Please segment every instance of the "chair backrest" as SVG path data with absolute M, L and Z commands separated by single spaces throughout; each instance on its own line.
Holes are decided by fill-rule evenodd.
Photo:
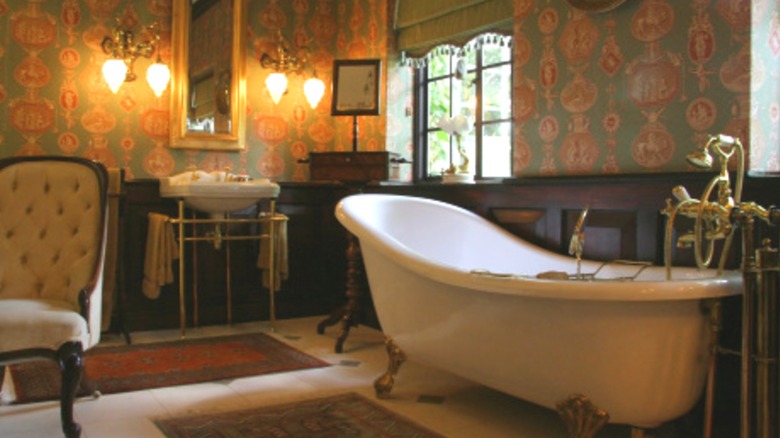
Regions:
M 42 156 L 38 157 L 15 157 L 0 159 L 0 299 L 27 298 L 65 301 L 70 303 L 87 318 L 86 310 L 80 307 L 89 302 L 89 297 L 80 297 L 82 291 L 91 291 L 101 286 L 105 234 L 106 229 L 107 177 L 105 168 L 98 163 L 86 159 L 71 157 Z

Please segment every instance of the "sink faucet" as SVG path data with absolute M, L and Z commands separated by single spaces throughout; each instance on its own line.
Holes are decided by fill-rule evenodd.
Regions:
M 583 229 L 589 209 L 588 204 L 581 212 L 573 232 L 569 247 L 569 254 L 575 256 L 577 261 L 577 267 L 576 276 L 577 278 L 581 277 L 581 267 L 582 255 L 584 250 L 585 234 Z
M 191 172 L 191 180 L 193 181 L 197 181 L 200 179 L 200 175 L 197 171 L 197 167 L 194 165 L 190 165 L 187 167 L 187 171 Z

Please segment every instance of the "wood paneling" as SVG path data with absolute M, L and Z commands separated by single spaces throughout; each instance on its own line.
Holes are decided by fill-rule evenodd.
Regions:
M 327 314 L 345 303 L 347 234 L 334 217 L 334 209 L 340 198 L 356 192 L 391 193 L 437 199 L 467 208 L 523 238 L 559 253 L 566 253 L 573 229 L 582 208 L 588 205 L 590 210 L 585 226 L 585 257 L 603 260 L 619 259 L 642 260 L 662 265 L 666 217 L 660 214 L 675 185 L 683 184 L 694 198 L 699 196 L 712 174 L 693 174 L 624 175 L 612 177 L 549 178 L 514 180 L 501 183 L 457 185 L 427 184 L 367 184 L 360 188 L 338 183 L 283 183 L 277 205 L 279 211 L 288 215 L 290 277 L 277 295 L 277 316 L 283 318 Z M 125 245 L 122 261 L 125 272 L 123 311 L 126 325 L 131 331 L 178 327 L 178 283 L 165 286 L 158 300 L 150 300 L 142 295 L 141 286 L 148 211 L 175 215 L 174 202 L 158 198 L 157 181 L 136 181 L 127 183 L 124 227 Z M 255 266 L 257 249 L 251 245 L 244 248 L 235 245 L 230 269 L 234 282 L 234 321 L 263 320 L 268 318 L 268 294 L 259 287 L 259 273 Z M 203 246 L 199 251 L 198 273 L 201 302 L 201 324 L 220 324 L 225 322 L 224 251 Z M 738 403 L 738 362 L 733 356 L 719 356 L 716 413 L 722 419 L 735 412 L 734 405 Z M 768 207 L 777 201 L 778 178 L 747 178 L 743 198 Z M 738 296 L 724 302 L 724 329 L 721 338 L 724 345 L 737 350 L 740 337 L 740 304 Z M 692 250 L 673 246 L 673 260 L 676 265 L 693 265 Z M 361 307 L 365 323 L 374 314 L 370 296 L 364 296 Z M 734 240 L 728 267 L 738 267 L 739 238 Z M 674 237 L 692 228 L 692 222 L 680 219 L 675 224 Z M 187 261 L 187 277 L 192 275 L 191 261 Z
M 675 185 L 684 184 L 694 198 L 700 194 L 712 175 L 706 174 L 672 174 L 601 177 L 533 178 L 496 183 L 459 185 L 371 183 L 360 188 L 335 182 L 284 183 L 276 208 L 288 216 L 289 260 L 290 275 L 277 296 L 277 317 L 284 318 L 326 314 L 344 302 L 346 259 L 346 233 L 334 217 L 334 209 L 340 198 L 356 192 L 391 193 L 437 199 L 467 208 L 523 238 L 559 253 L 566 254 L 574 225 L 582 208 L 589 204 L 590 210 L 585 226 L 585 257 L 602 260 L 621 259 L 650 261 L 657 264 L 663 264 L 663 244 L 666 219 L 661 213 Z M 175 202 L 159 198 L 157 180 L 130 181 L 126 185 L 124 266 L 125 270 L 124 301 L 125 324 L 131 331 L 178 327 L 178 283 L 165 286 L 158 300 L 150 300 L 142 295 L 141 290 L 148 213 L 154 211 L 175 216 Z M 231 247 L 234 306 L 234 321 L 260 320 L 268 318 L 268 293 L 259 286 L 259 272 L 256 268 L 256 244 L 234 242 Z M 225 322 L 225 252 L 201 243 L 198 254 L 198 282 L 201 312 L 199 316 L 201 324 L 220 324 Z M 778 178 L 746 180 L 743 198 L 769 205 L 775 196 Z M 674 247 L 674 264 L 692 265 L 692 251 Z M 690 225 L 681 220 L 675 226 L 676 233 L 686 232 Z M 192 265 L 187 260 L 187 282 L 191 285 Z M 737 266 L 737 255 L 732 255 L 728 266 Z M 188 306 L 191 310 L 191 295 L 188 291 Z M 732 246 L 739 249 L 738 238 Z

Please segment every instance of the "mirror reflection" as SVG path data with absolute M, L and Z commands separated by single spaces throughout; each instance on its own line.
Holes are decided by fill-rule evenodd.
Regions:
M 210 149 L 243 149 L 244 111 L 236 110 L 243 107 L 245 102 L 243 68 L 245 57 L 243 29 L 245 21 L 245 0 L 191 0 L 174 2 L 173 44 L 174 56 L 173 92 L 171 114 L 171 147 Z

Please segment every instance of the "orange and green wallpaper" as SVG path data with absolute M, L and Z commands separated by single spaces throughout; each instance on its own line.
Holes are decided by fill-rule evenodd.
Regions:
M 102 79 L 100 68 L 106 58 L 99 44 L 118 18 L 128 27 L 136 30 L 157 20 L 162 30 L 162 59 L 169 63 L 171 56 L 170 40 L 172 0 L 0 0 L 0 156 L 48 154 L 86 156 L 125 170 L 128 178 L 153 178 L 180 172 L 193 165 L 205 170 L 229 168 L 235 171 L 287 181 L 308 180 L 308 165 L 297 163 L 311 151 L 352 150 L 352 118 L 330 116 L 330 90 L 315 111 L 306 103 L 301 90 L 305 77 L 291 76 L 288 92 L 278 105 L 273 104 L 263 82 L 269 71 L 262 69 L 258 60 L 263 52 L 273 48 L 273 29 L 279 28 L 289 43 L 308 46 L 311 62 L 318 76 L 330 85 L 334 58 L 379 58 L 387 61 L 387 0 L 252 0 L 248 1 L 247 100 L 246 150 L 237 152 L 168 149 L 169 92 L 156 99 L 142 76 L 151 60 L 140 58 L 135 65 L 138 81 L 124 84 L 117 95 L 112 94 Z M 401 114 L 410 101 L 411 70 L 384 66 L 386 89 L 381 98 L 388 104 L 379 117 L 359 117 L 359 149 L 410 151 L 411 136 L 387 113 L 395 111 Z M 398 133 L 392 141 L 385 141 L 386 130 Z
M 752 170 L 778 171 L 778 114 L 777 67 L 780 44 L 776 1 L 710 0 L 628 0 L 616 9 L 601 14 L 585 13 L 567 7 L 564 1 L 515 1 L 514 168 L 516 175 L 552 175 L 681 172 L 692 170 L 684 156 L 703 145 L 710 134 L 725 133 L 742 139 Z
M 307 45 L 316 75 L 330 85 L 333 59 L 380 58 L 383 62 L 382 115 L 359 117 L 359 149 L 364 150 L 391 150 L 411 159 L 412 121 L 406 110 L 413 107 L 411 69 L 399 65 L 392 41 L 392 0 L 249 0 L 248 17 L 246 150 L 239 152 L 168 149 L 169 93 L 156 98 L 143 79 L 124 85 L 116 96 L 107 89 L 99 70 L 105 58 L 99 44 L 118 18 L 136 29 L 157 20 L 162 30 L 162 58 L 169 62 L 172 0 L 0 0 L 0 156 L 43 154 L 86 156 L 125 170 L 128 178 L 154 178 L 180 172 L 193 165 L 205 170 L 230 168 L 234 171 L 286 181 L 308 181 L 308 165 L 297 162 L 313 151 L 352 150 L 352 117 L 331 117 L 329 89 L 319 107 L 312 111 L 301 94 L 304 77 L 291 77 L 288 92 L 276 106 L 263 86 L 268 71 L 261 68 L 258 59 L 273 41 L 273 29 L 279 28 L 289 42 Z M 780 26 L 778 0 L 629 0 L 613 11 L 598 14 L 577 12 L 562 0 L 515 0 L 514 77 L 514 168 L 517 176 L 676 172 L 692 170 L 683 157 L 703 144 L 709 134 L 722 132 L 741 137 L 749 152 L 751 169 L 771 173 L 780 170 L 778 153 Z M 141 59 L 136 64 L 136 73 L 143 73 L 151 60 Z

